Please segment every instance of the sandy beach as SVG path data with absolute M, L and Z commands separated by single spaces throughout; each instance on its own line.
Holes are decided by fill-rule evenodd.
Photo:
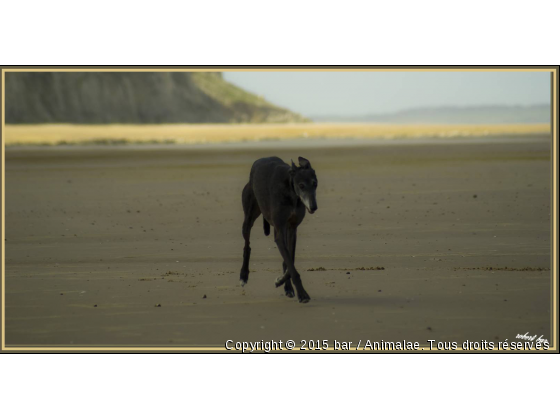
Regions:
M 551 341 L 551 191 L 550 136 L 535 134 L 493 138 L 397 142 L 385 141 L 335 142 L 288 141 L 202 147 L 183 145 L 127 146 L 8 147 L 6 153 L 6 345 L 224 346 L 225 341 L 285 340 L 368 340 L 447 341 L 514 340 L 517 334 L 541 335 Z M 264 236 L 260 217 L 252 232 L 249 285 L 242 289 L 238 283 L 243 249 L 241 194 L 254 159 L 274 154 L 288 161 L 302 155 L 311 161 L 319 176 L 318 211 L 306 217 L 299 230 L 296 264 L 312 301 L 305 305 L 286 297 L 273 284 L 281 269 L 281 258 L 272 238 Z
M 383 139 L 399 139 L 437 138 L 456 139 L 495 136 L 507 136 L 511 138 L 536 134 L 541 135 L 550 133 L 550 124 L 396 124 L 374 123 L 313 123 L 269 124 L 99 124 L 95 125 L 79 124 L 10 124 L 6 126 L 5 140 L 7 146 L 18 145 L 104 145 L 149 144 L 210 145 L 222 146 L 231 142 L 235 148 L 240 142 L 287 141 L 291 140 L 326 139 L 337 142 L 341 140 L 360 139 L 367 141 Z

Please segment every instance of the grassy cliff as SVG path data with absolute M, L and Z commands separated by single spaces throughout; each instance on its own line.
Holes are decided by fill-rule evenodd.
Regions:
M 303 122 L 307 119 L 288 110 L 276 106 L 225 81 L 220 73 L 156 72 L 64 72 L 7 73 L 6 77 L 6 124 L 63 123 L 99 124 L 116 123 L 267 123 Z

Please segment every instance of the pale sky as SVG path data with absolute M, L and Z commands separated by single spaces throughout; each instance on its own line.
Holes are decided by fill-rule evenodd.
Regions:
M 270 102 L 307 116 L 334 115 L 346 116 L 395 112 L 406 109 L 429 106 L 523 105 L 550 104 L 550 73 L 542 72 L 389 72 L 224 72 L 224 79 L 251 92 L 262 96 Z

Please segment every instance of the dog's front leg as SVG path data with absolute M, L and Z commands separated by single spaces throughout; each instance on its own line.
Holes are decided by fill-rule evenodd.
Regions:
M 285 262 L 283 260 L 282 265 L 282 272 L 283 274 L 276 279 L 275 285 L 277 288 L 284 284 L 285 293 L 287 297 L 292 298 L 296 295 L 292 285 L 291 276 L 289 271 Z M 288 245 L 293 244 L 289 249 L 290 254 L 293 262 L 294 262 L 294 258 L 295 248 L 294 249 L 295 242 L 295 238 L 294 236 L 295 232 L 288 229 L 287 234 L 288 237 L 286 242 Z M 276 240 L 277 231 L 275 229 L 275 242 Z M 291 233 L 292 238 L 289 237 Z
M 275 236 L 275 240 L 278 248 L 286 265 L 288 272 L 290 275 L 297 292 L 298 300 L 302 303 L 309 303 L 310 297 L 303 287 L 300 276 L 295 267 L 293 259 L 288 247 L 287 242 L 288 237 L 287 232 L 287 226 L 278 227 L 278 231 Z
M 276 278 L 275 285 L 277 288 L 284 284 L 285 284 L 286 280 L 290 278 L 290 274 L 289 273 L 285 262 L 283 260 L 282 265 L 282 275 Z M 274 231 L 274 239 L 275 243 L 278 243 L 277 238 L 279 234 L 279 230 L 275 228 Z

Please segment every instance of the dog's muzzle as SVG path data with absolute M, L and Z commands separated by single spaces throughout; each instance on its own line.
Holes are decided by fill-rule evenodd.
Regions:
M 306 207 L 308 211 L 310 214 L 314 214 L 318 208 L 319 207 L 315 204 L 311 205 L 306 205 Z
M 311 201 L 308 196 L 305 196 L 301 198 L 303 203 L 310 214 L 313 214 L 318 208 L 317 204 L 315 199 L 314 199 Z

